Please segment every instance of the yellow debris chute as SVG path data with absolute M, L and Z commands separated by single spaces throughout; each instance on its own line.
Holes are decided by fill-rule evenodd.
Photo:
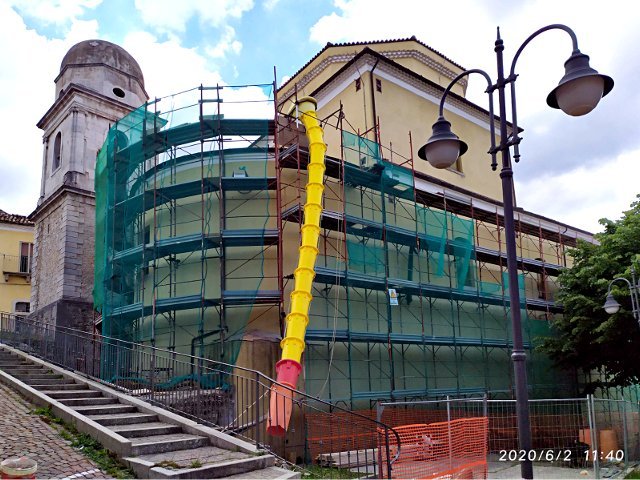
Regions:
M 314 277 L 320 231 L 320 222 L 324 185 L 325 158 L 326 146 L 323 139 L 323 132 L 316 115 L 317 101 L 311 97 L 305 97 L 298 100 L 291 113 L 295 110 L 305 129 L 309 144 L 310 160 L 307 167 L 308 177 L 306 188 L 306 201 L 304 207 L 304 221 L 301 230 L 301 244 L 299 248 L 298 266 L 294 272 L 294 289 L 291 294 L 290 311 L 286 318 L 286 336 L 281 342 L 282 353 L 281 360 L 276 363 L 277 383 L 296 389 L 301 369 L 301 356 L 305 347 L 305 333 L 309 320 L 308 313 L 312 297 L 311 290 Z M 288 429 L 292 408 L 292 391 L 280 385 L 274 385 L 271 392 L 270 403 L 270 411 L 267 428 L 268 435 L 283 436 Z

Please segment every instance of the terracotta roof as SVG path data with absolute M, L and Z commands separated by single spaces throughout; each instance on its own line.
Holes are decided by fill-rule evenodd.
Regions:
M 292 75 L 290 79 L 278 88 L 278 90 L 282 90 L 286 85 L 325 51 L 330 48 L 334 47 L 355 46 L 383 44 L 396 43 L 408 41 L 414 41 L 428 49 L 459 68 L 465 71 L 465 68 L 458 64 L 435 49 L 417 39 L 415 35 L 407 38 L 393 39 L 355 42 L 335 43 L 328 42 L 322 50 L 315 55 L 297 71 Z
M 30 221 L 27 216 L 20 215 L 16 214 L 10 214 L 0 209 L 0 222 L 29 226 L 33 226 L 34 222 Z

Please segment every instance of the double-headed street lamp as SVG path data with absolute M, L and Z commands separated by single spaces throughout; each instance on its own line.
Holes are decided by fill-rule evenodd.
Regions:
M 620 304 L 615 299 L 611 291 L 615 281 L 622 281 L 626 283 L 629 289 L 630 293 L 632 309 L 632 313 L 636 321 L 640 324 L 640 282 L 636 278 L 635 268 L 632 265 L 631 270 L 631 275 L 632 279 L 631 282 L 627 279 L 623 277 L 616 278 L 609 282 L 608 290 L 607 294 L 606 301 L 603 307 L 608 314 L 614 314 L 618 312 L 620 308 Z
M 581 116 L 593 110 L 603 96 L 610 92 L 614 83 L 610 77 L 600 74 L 589 66 L 589 57 L 579 51 L 575 32 L 565 25 L 553 24 L 539 29 L 527 38 L 514 55 L 508 77 L 504 77 L 503 51 L 504 47 L 499 30 L 495 44 L 497 67 L 497 80 L 495 85 L 487 73 L 478 69 L 468 70 L 455 77 L 445 90 L 440 101 L 439 117 L 433 126 L 433 133 L 425 145 L 419 149 L 418 156 L 437 168 L 449 168 L 467 150 L 468 146 L 451 131 L 451 125 L 443 116 L 445 99 L 453 85 L 462 78 L 473 73 L 478 73 L 485 77 L 488 84 L 491 145 L 492 169 L 497 170 L 496 154 L 501 151 L 502 163 L 501 173 L 504 213 L 505 238 L 507 257 L 509 296 L 513 336 L 513 348 L 511 357 L 513 362 L 519 447 L 525 459 L 521 464 L 521 476 L 526 479 L 533 478 L 532 464 L 528 454 L 532 448 L 529 414 L 526 366 L 526 355 L 523 347 L 514 220 L 513 189 L 513 174 L 509 148 L 514 148 L 514 161 L 518 163 L 520 138 L 517 124 L 515 82 L 517 78 L 515 71 L 516 63 L 522 51 L 535 37 L 548 30 L 561 29 L 570 35 L 573 45 L 573 52 L 565 64 L 565 73 L 558 85 L 547 97 L 547 104 L 553 108 L 559 108 L 571 116 Z M 498 146 L 495 141 L 493 91 L 498 91 L 500 137 Z M 505 86 L 511 84 L 511 102 L 512 132 L 509 136 L 506 114 Z

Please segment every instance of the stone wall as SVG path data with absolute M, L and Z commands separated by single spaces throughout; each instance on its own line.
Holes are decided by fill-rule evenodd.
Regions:
M 36 215 L 36 230 L 32 293 L 32 317 L 44 322 L 91 330 L 93 321 L 93 300 L 92 296 L 93 284 L 95 228 L 95 197 L 89 192 L 78 192 L 62 189 Z

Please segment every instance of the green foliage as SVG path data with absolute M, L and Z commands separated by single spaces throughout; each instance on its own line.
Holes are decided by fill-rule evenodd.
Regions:
M 78 450 L 87 457 L 95 462 L 99 468 L 114 478 L 123 479 L 128 479 L 135 478 L 133 471 L 127 468 L 119 462 L 115 454 L 102 447 L 100 443 L 86 434 L 78 432 L 74 425 L 69 424 L 54 415 L 49 405 L 47 408 L 37 408 L 30 413 L 39 416 L 41 420 L 50 425 L 57 430 L 60 436 L 70 443 L 72 447 Z
M 640 479 L 640 470 L 636 470 L 638 469 L 632 471 L 623 478 L 627 479 Z
M 573 267 L 563 271 L 559 277 L 560 287 L 559 302 L 564 306 L 564 314 L 553 321 L 552 325 L 556 333 L 556 337 L 546 339 L 541 348 L 560 366 L 578 370 L 587 375 L 594 372 L 599 374 L 585 385 L 585 393 L 591 393 L 601 387 L 626 386 L 640 381 L 640 363 L 636 361 L 640 340 L 640 327 L 633 317 L 628 287 L 622 282 L 616 282 L 612 292 L 622 307 L 618 313 L 609 316 L 603 309 L 608 286 L 612 279 L 620 277 L 631 279 L 630 266 L 635 265 L 636 271 L 640 271 L 640 201 L 635 201 L 621 219 L 614 221 L 603 219 L 599 221 L 604 227 L 604 232 L 595 235 L 599 245 L 581 241 L 570 254 L 573 259 Z
M 346 469 L 327 467 L 322 467 L 318 465 L 309 465 L 304 467 L 304 471 L 302 477 L 304 479 L 345 479 L 358 478 L 363 475 Z

